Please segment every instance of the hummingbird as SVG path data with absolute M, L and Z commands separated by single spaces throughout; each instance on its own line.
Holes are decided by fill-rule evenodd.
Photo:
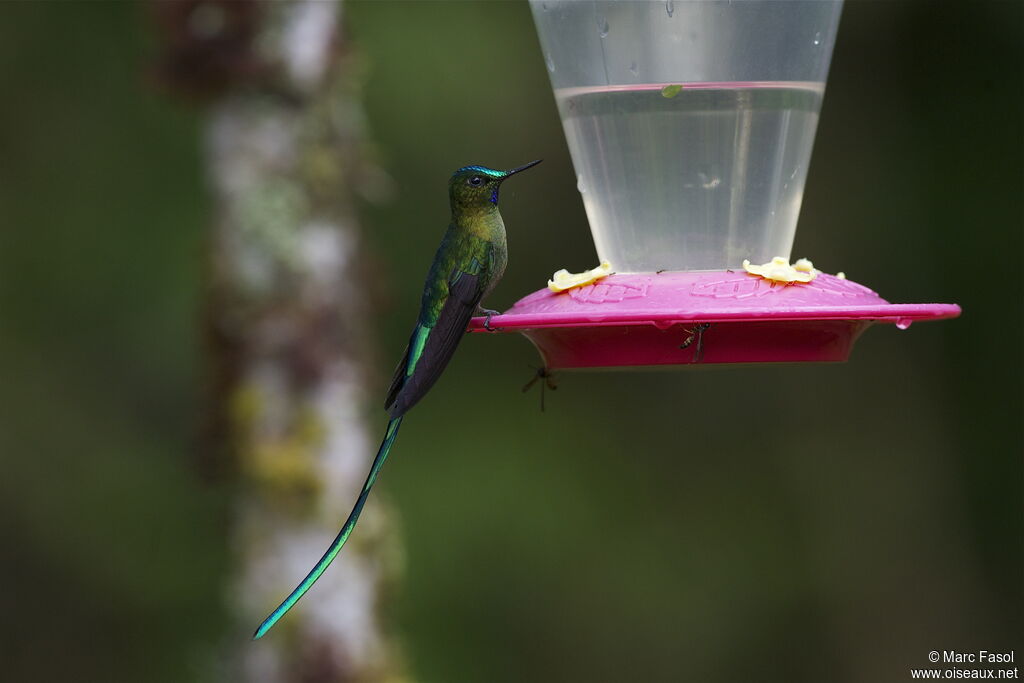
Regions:
M 354 507 L 331 545 L 305 578 L 260 625 L 253 635 L 253 640 L 261 638 L 284 616 L 321 576 L 345 544 L 356 524 L 363 507 L 394 442 L 405 414 L 426 395 L 450 361 L 474 313 L 487 315 L 486 326 L 498 311 L 482 308 L 480 304 L 502 277 L 507 263 L 507 247 L 505 227 L 498 208 L 500 186 L 511 176 L 539 164 L 540 159 L 521 166 L 504 171 L 476 165 L 462 167 L 454 172 L 448 183 L 451 211 L 451 220 L 426 278 L 418 317 L 402 359 L 396 368 L 384 405 L 390 418 L 382 441 Z

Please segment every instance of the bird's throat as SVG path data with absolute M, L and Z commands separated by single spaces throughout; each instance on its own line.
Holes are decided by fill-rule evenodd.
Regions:
M 497 206 L 488 203 L 483 206 L 461 207 L 453 207 L 452 214 L 453 223 L 457 226 L 460 231 L 464 231 L 485 240 L 491 241 L 504 240 L 505 232 L 503 221 Z

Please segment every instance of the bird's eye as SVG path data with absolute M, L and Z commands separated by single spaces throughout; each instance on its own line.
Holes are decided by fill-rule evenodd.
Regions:
M 484 182 L 483 178 L 479 176 L 474 176 L 469 179 L 468 183 L 473 186 L 481 186 Z

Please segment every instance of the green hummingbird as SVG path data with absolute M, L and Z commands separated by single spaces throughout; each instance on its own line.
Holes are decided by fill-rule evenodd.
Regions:
M 452 357 L 475 312 L 487 315 L 487 325 L 497 311 L 481 308 L 480 303 L 492 290 L 503 275 L 507 260 L 507 247 L 505 227 L 498 209 L 500 185 L 511 176 L 538 164 L 537 160 L 505 172 L 475 165 L 457 169 L 449 180 L 451 220 L 428 274 L 424 287 L 418 319 L 401 362 L 397 366 L 385 403 L 390 416 L 385 434 L 361 491 L 346 521 L 326 552 L 304 579 L 262 623 L 253 635 L 254 640 L 262 637 L 310 588 L 329 566 L 344 545 L 355 526 L 367 498 L 394 442 L 404 416 L 432 387 Z

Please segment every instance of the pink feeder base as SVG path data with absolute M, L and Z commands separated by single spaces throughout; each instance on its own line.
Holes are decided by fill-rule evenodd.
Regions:
M 822 272 L 810 283 L 784 284 L 771 282 L 739 270 L 613 275 L 587 286 L 557 294 L 544 288 L 523 298 L 507 311 L 490 319 L 493 332 L 523 332 L 538 349 L 548 369 L 736 363 L 846 361 L 858 336 L 875 322 L 894 323 L 903 329 L 915 321 L 959 317 L 961 307 L 951 304 L 890 304 L 866 287 Z M 486 332 L 483 316 L 471 320 L 469 332 Z

